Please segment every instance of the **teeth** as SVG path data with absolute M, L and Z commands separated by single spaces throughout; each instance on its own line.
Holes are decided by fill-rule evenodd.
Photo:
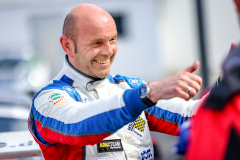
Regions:
M 96 62 L 101 64 L 106 63 L 109 61 L 107 60 L 95 60 Z

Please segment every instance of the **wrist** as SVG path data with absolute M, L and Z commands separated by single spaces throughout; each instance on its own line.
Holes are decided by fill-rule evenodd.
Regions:
M 150 88 L 150 92 L 148 93 L 148 97 L 153 103 L 157 103 L 158 99 L 156 98 L 156 94 L 154 92 L 154 81 L 153 83 L 149 83 L 146 85 Z
M 141 86 L 140 89 L 140 97 L 143 102 L 148 106 L 150 107 L 151 106 L 155 106 L 156 104 L 156 102 L 154 102 L 149 98 L 150 88 L 149 89 L 148 85 L 145 84 Z

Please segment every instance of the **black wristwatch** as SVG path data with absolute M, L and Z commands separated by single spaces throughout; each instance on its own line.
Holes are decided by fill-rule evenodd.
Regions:
M 140 97 L 143 102 L 148 106 L 151 107 L 151 106 L 155 106 L 157 104 L 155 103 L 154 103 L 150 100 L 148 95 L 150 91 L 150 88 L 145 84 L 141 86 L 140 89 Z

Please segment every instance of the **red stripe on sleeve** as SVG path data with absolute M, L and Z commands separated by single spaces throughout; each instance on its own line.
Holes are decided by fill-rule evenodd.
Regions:
M 152 116 L 148 115 L 148 112 L 145 112 L 147 120 L 148 120 L 148 123 L 150 131 L 154 131 L 162 133 L 169 134 L 175 136 L 179 135 L 178 134 L 178 126 L 177 124 L 173 124 L 163 120 L 158 119 Z
M 47 128 L 42 128 L 42 126 L 40 122 L 36 121 L 37 129 L 39 133 L 40 133 L 43 138 L 43 139 L 51 144 L 60 143 L 72 145 L 84 145 L 82 146 L 89 145 L 93 145 L 99 143 L 105 138 L 111 135 L 110 134 L 110 133 L 96 135 L 82 136 L 77 137 L 77 135 L 75 136 L 70 136 L 61 134 Z

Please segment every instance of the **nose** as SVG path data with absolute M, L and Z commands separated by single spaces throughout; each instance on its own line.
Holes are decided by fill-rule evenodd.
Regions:
M 102 50 L 100 51 L 102 51 L 102 55 L 106 56 L 111 57 L 113 53 L 113 47 L 110 43 L 109 41 L 107 42 L 102 46 Z

